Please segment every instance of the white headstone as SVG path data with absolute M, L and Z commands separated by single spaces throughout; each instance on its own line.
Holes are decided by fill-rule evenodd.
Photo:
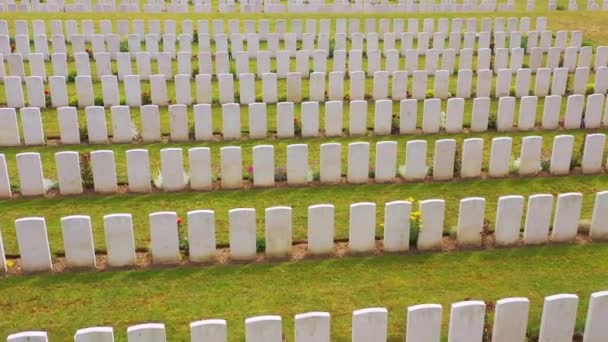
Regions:
M 113 193 L 117 191 L 117 180 L 114 153 L 112 150 L 98 150 L 90 152 L 93 176 L 94 188 L 95 192 L 106 193 Z
M 255 258 L 256 254 L 256 220 L 255 209 L 240 208 L 238 209 L 233 209 L 229 211 L 229 229 L 230 257 L 235 260 L 246 260 Z
M 91 224 L 91 220 L 89 216 L 77 216 L 69 216 L 61 218 L 62 234 L 67 262 L 70 267 L 95 267 L 96 263 L 93 239 Z
M 321 254 L 329 254 L 333 250 L 334 244 L 334 206 L 329 204 L 312 205 L 308 207 L 308 228 L 307 232 L 308 248 L 311 253 L 316 255 Z
M 52 271 L 52 263 L 46 225 L 44 218 L 36 217 L 28 217 L 15 220 L 15 228 L 19 250 L 21 267 L 24 272 Z
M 481 235 L 483 229 L 485 213 L 485 198 L 465 198 L 460 201 L 460 205 L 458 219 L 458 223 L 457 240 L 459 245 L 464 246 L 480 246 L 482 242 Z
M 373 252 L 375 248 L 376 211 L 376 203 L 363 202 L 350 205 L 349 228 L 349 250 L 354 253 L 365 252 Z
M 554 242 L 568 242 L 572 241 L 576 238 L 581 211 L 583 194 L 577 193 L 566 193 L 558 195 L 558 196 L 553 225 L 551 240 Z

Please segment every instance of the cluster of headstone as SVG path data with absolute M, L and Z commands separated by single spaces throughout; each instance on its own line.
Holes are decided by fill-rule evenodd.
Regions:
M 573 242 L 577 236 L 583 200 L 582 193 L 564 193 L 558 195 L 553 216 L 554 195 L 548 194 L 529 195 L 523 228 L 523 243 L 528 245 L 543 244 L 550 242 Z M 383 251 L 404 252 L 409 250 L 411 244 L 419 250 L 436 250 L 442 248 L 444 224 L 445 199 L 420 200 L 418 209 L 425 226 L 414 241 L 410 241 L 410 215 L 416 208 L 408 201 L 385 202 L 383 232 Z M 20 256 L 19 263 L 23 272 L 51 271 L 53 266 L 45 219 L 40 217 L 29 217 L 15 220 L 15 226 Z M 96 261 L 91 221 L 89 216 L 76 215 L 61 218 L 61 223 L 65 256 L 68 267 L 95 268 Z M 132 219 L 131 214 L 111 214 L 103 217 L 108 263 L 110 267 L 135 266 L 137 262 Z M 177 216 L 176 212 L 157 212 L 149 215 L 150 253 L 154 264 L 176 264 L 181 262 Z M 188 257 L 191 262 L 213 261 L 216 255 L 215 215 L 214 210 L 194 210 L 187 213 Z M 256 208 L 237 208 L 229 211 L 228 220 L 230 258 L 234 260 L 254 260 L 257 255 Z M 293 208 L 282 206 L 264 209 L 265 256 L 269 258 L 289 258 L 292 254 Z M 367 253 L 376 251 L 377 207 L 372 201 L 350 204 L 348 246 L 350 253 Z M 334 207 L 331 203 L 308 206 L 307 219 L 307 250 L 312 255 L 328 255 L 334 251 Z M 471 197 L 460 200 L 455 242 L 461 247 L 482 247 L 482 232 L 484 228 L 486 199 L 481 197 Z M 525 200 L 523 196 L 510 195 L 498 198 L 494 232 L 495 244 L 499 246 L 518 245 Z M 589 235 L 594 240 L 605 240 L 608 236 L 608 191 L 596 193 Z M 6 270 L 6 263 L 0 238 L 0 268 Z
M 451 304 L 450 309 L 447 335 L 449 341 L 480 341 L 490 333 L 494 341 L 524 341 L 527 337 L 527 327 L 529 315 L 530 299 L 521 297 L 499 299 L 491 307 L 479 300 L 464 301 Z M 571 341 L 574 332 L 579 301 L 579 297 L 574 294 L 558 294 L 545 297 L 540 324 L 538 337 L 540 341 Z M 439 341 L 442 335 L 442 304 L 420 304 L 407 307 L 406 311 L 404 336 L 406 341 Z M 387 308 L 376 307 L 357 310 L 352 313 L 352 342 L 386 341 L 388 337 L 389 312 Z M 298 342 L 331 342 L 331 316 L 329 312 L 308 312 L 295 315 L 293 341 Z M 275 315 L 267 315 L 246 318 L 244 324 L 244 342 L 283 342 L 285 338 L 282 328 L 282 317 Z M 608 292 L 596 292 L 591 294 L 585 322 L 583 340 L 590 342 L 600 342 L 608 333 L 608 329 L 604 323 L 605 313 L 608 309 Z M 225 342 L 229 339 L 227 321 L 222 319 L 207 319 L 190 323 L 191 341 Z M 166 326 L 161 323 L 146 323 L 128 327 L 126 333 L 128 342 L 167 342 Z M 114 342 L 114 331 L 112 327 L 92 327 L 78 330 L 74 336 L 74 342 L 101 341 Z M 27 341 L 48 342 L 47 332 L 41 331 L 28 331 L 7 336 L 7 342 L 23 342 Z M 486 332 L 486 311 L 493 311 L 493 325 Z
M 63 0 L 52 0 L 45 2 L 38 0 L 23 0 L 18 3 L 13 0 L 0 1 L 0 12 L 69 12 L 73 13 L 92 12 L 118 12 L 171 13 L 207 13 L 215 10 L 221 13 L 232 13 L 236 12 L 247 13 L 316 13 L 320 12 L 331 13 L 381 13 L 386 12 L 419 13 L 446 12 L 456 13 L 461 12 L 506 12 L 515 10 L 515 0 L 509 0 L 505 3 L 498 4 L 496 0 L 464 0 L 460 2 L 449 0 L 400 0 L 395 3 L 384 0 L 357 0 L 353 1 L 339 0 L 330 1 L 320 0 L 290 0 L 285 4 L 275 0 L 220 0 L 215 8 L 209 0 L 194 0 L 191 5 L 188 1 L 178 0 L 173 0 L 167 5 L 164 1 L 148 0 L 140 7 L 139 2 L 130 0 L 99 0 L 95 2 L 91 0 L 78 0 L 68 4 Z M 590 11 L 604 10 L 608 9 L 608 1 L 587 0 L 585 8 Z M 566 10 L 571 11 L 578 11 L 579 7 L 576 0 L 569 0 Z M 536 4 L 534 0 L 526 0 L 526 11 L 536 11 Z M 551 11 L 558 10 L 557 0 L 548 0 L 547 9 Z
M 124 0 L 119 1 L 113 0 L 78 0 L 68 4 L 63 0 L 52 0 L 48 2 L 37 0 L 23 0 L 18 3 L 14 0 L 7 0 L 0 3 L 0 11 L 15 12 L 67 12 L 71 13 L 94 12 L 120 12 L 169 13 L 208 12 L 217 11 L 221 13 L 232 13 L 236 12 L 247 13 L 309 13 L 313 12 L 340 13 L 348 12 L 355 13 L 363 13 L 402 12 L 406 13 L 437 12 L 498 12 L 513 11 L 515 0 L 509 0 L 505 3 L 499 4 L 494 0 L 464 0 L 460 2 L 448 0 L 442 0 L 438 2 L 434 0 L 399 0 L 396 4 L 385 0 L 356 0 L 352 2 L 343 0 L 336 0 L 332 1 L 318 0 L 307 1 L 301 0 L 291 0 L 284 4 L 276 0 L 245 0 L 241 1 L 231 0 L 220 0 L 216 6 L 212 7 L 211 1 L 201 0 L 194 0 L 191 5 L 188 1 L 178 0 L 172 0 L 168 5 L 163 1 L 147 0 L 141 8 L 138 1 Z M 588 0 L 587 9 L 592 10 L 601 9 L 593 0 Z M 573 10 L 579 9 L 575 1 L 571 0 L 568 9 Z M 549 1 L 549 10 L 557 8 L 555 1 Z M 534 2 L 530 1 L 527 7 L 530 11 L 534 10 Z
M 435 142 L 432 162 L 427 164 L 427 140 L 411 140 L 406 143 L 404 166 L 397 165 L 398 145 L 397 141 L 383 141 L 375 144 L 375 162 L 370 166 L 370 142 L 353 142 L 348 144 L 346 178 L 348 184 L 364 184 L 370 181 L 370 169 L 376 183 L 395 182 L 398 174 L 408 181 L 422 181 L 429 177 L 435 180 L 450 180 L 457 176 L 463 178 L 478 178 L 482 176 L 482 166 L 484 162 L 484 140 L 480 138 L 467 138 L 460 145 L 461 155 L 457 155 L 457 143 L 455 139 L 440 139 Z M 219 149 L 220 165 L 212 165 L 210 147 L 196 147 L 188 149 L 189 173 L 185 171 L 182 148 L 167 148 L 159 150 L 163 191 L 211 190 L 217 175 L 222 189 L 241 189 L 244 185 L 243 177 L 248 168 L 243 162 L 241 146 L 226 146 Z M 511 172 L 523 176 L 534 176 L 541 170 L 542 156 L 542 136 L 525 136 L 521 141 L 521 150 L 515 167 L 512 149 L 513 139 L 509 137 L 497 137 L 491 140 L 486 176 L 496 178 L 507 177 Z M 27 196 L 44 195 L 47 191 L 40 153 L 24 152 L 16 155 L 20 193 Z M 55 153 L 55 169 L 60 193 L 66 195 L 83 194 L 83 180 L 81 175 L 80 156 L 78 152 L 65 151 Z M 90 153 L 93 179 L 94 191 L 101 193 L 118 193 L 117 172 L 113 150 L 97 150 Z M 128 189 L 132 192 L 152 192 L 152 180 L 148 149 L 133 149 L 126 151 Z M 307 144 L 291 144 L 286 146 L 286 180 L 288 185 L 297 186 L 305 185 L 312 181 Z M 257 145 L 252 148 L 252 182 L 254 187 L 269 187 L 275 185 L 275 149 L 273 145 Z M 334 184 L 342 182 L 342 145 L 338 143 L 327 143 L 319 145 L 319 160 L 313 164 L 319 164 L 318 181 L 325 184 Z M 568 175 L 571 171 L 574 151 L 574 135 L 556 135 L 554 139 L 547 171 L 552 175 Z M 603 159 L 606 136 L 602 133 L 586 135 L 580 163 L 583 174 L 596 174 L 603 170 Z M 5 156 L 0 153 L 0 197 L 10 198 L 12 193 Z M 221 171 L 216 175 L 211 171 L 219 167 Z M 455 171 L 455 163 L 459 163 L 459 169 Z

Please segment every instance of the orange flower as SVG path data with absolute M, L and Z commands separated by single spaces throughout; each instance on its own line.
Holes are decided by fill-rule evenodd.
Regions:
M 181 217 L 177 217 L 177 220 L 176 221 L 178 226 L 182 224 L 183 221 Z

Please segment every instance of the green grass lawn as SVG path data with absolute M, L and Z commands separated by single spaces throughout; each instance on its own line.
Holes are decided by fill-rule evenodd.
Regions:
M 51 249 L 54 253 L 63 251 L 60 217 L 78 214 L 91 216 L 96 250 L 105 251 L 102 216 L 113 213 L 131 213 L 133 218 L 136 247 L 145 248 L 149 245 L 149 223 L 148 214 L 159 211 L 175 211 L 185 219 L 187 211 L 201 209 L 211 209 L 216 211 L 216 236 L 218 244 L 228 243 L 228 210 L 235 208 L 256 208 L 257 234 L 261 239 L 264 235 L 264 208 L 284 205 L 293 207 L 293 240 L 306 240 L 307 222 L 307 206 L 328 203 L 335 205 L 335 238 L 348 238 L 349 205 L 358 202 L 374 202 L 378 205 L 376 235 L 381 237 L 385 202 L 412 197 L 419 200 L 437 198 L 446 199 L 445 232 L 449 231 L 457 222 L 459 200 L 466 197 L 481 196 L 486 198 L 486 216 L 492 224 L 495 218 L 497 197 L 505 195 L 528 195 L 542 193 L 580 192 L 584 194 L 582 217 L 590 220 L 596 191 L 608 190 L 608 178 L 604 175 L 587 176 L 495 179 L 488 180 L 395 184 L 383 184 L 261 189 L 241 191 L 187 192 L 170 194 L 156 193 L 147 195 L 129 194 L 110 196 L 87 195 L 56 198 L 39 198 L 4 200 L 0 204 L 4 211 L 0 221 L 6 254 L 18 254 L 14 224 L 14 219 L 23 217 L 38 216 L 46 218 Z
M 438 303 L 443 305 L 443 335 L 446 336 L 450 304 L 467 299 L 477 299 L 492 303 L 501 298 L 521 296 L 530 298 L 529 335 L 537 336 L 544 296 L 561 293 L 574 293 L 580 297 L 576 325 L 577 332 L 583 329 L 590 293 L 608 289 L 608 270 L 604 262 L 608 257 L 608 246 L 599 243 L 590 245 L 537 247 L 429 254 L 364 257 L 226 266 L 201 266 L 136 270 L 6 277 L 0 281 L 0 305 L 4 318 L 0 322 L 0 336 L 24 330 L 47 330 L 52 341 L 69 341 L 77 329 L 94 326 L 114 326 L 116 341 L 126 341 L 126 327 L 145 322 L 162 322 L 166 324 L 168 341 L 189 341 L 189 322 L 209 318 L 227 319 L 229 341 L 244 341 L 244 318 L 267 314 L 282 315 L 283 331 L 288 341 L 293 341 L 293 315 L 310 311 L 327 311 L 331 313 L 332 341 L 350 341 L 352 310 L 369 307 L 386 307 L 389 311 L 389 342 L 404 341 L 406 308 L 415 304 Z M 492 324 L 492 311 L 488 310 L 488 325 Z

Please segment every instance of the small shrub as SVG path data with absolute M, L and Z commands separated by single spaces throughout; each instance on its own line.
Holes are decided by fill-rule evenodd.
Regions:
M 527 47 L 528 43 L 528 36 L 526 35 L 522 35 L 521 38 L 520 47 L 525 49 Z
M 525 69 L 529 68 L 529 64 L 527 63 L 522 63 L 522 68 L 526 68 Z
M 426 97 L 427 99 L 434 98 L 434 91 L 432 90 L 428 90 L 426 93 Z
M 585 38 L 583 38 L 581 45 L 583 47 L 589 46 L 592 47 L 594 46 L 594 43 L 591 41 Z
M 276 168 L 275 171 L 274 178 L 275 182 L 282 182 L 287 181 L 287 174 L 286 169 L 278 167 L 280 168 Z
M 179 249 L 184 251 L 188 251 L 189 249 L 189 243 L 188 236 L 187 234 L 183 232 L 182 228 L 183 220 L 181 217 L 177 217 L 176 221 L 178 230 L 179 244 Z
M 400 122 L 399 118 L 397 114 L 393 114 L 392 116 L 391 123 L 391 134 L 399 134 L 400 130 Z
M 585 145 L 583 140 L 583 142 L 580 147 L 578 152 L 573 153 L 570 163 L 570 170 L 572 170 L 577 167 L 581 167 L 584 150 Z
M 409 244 L 412 245 L 416 245 L 420 232 L 422 229 L 422 221 L 421 212 L 419 211 L 413 211 L 410 215 L 410 225 Z
M 86 189 L 91 189 L 94 187 L 92 167 L 91 164 L 91 157 L 89 152 L 82 152 L 79 154 L 81 175 L 83 187 Z
M 199 40 L 198 30 L 196 29 L 193 30 L 192 39 L 192 43 L 197 44 Z
M 71 96 L 69 100 L 68 105 L 72 107 L 78 107 L 78 97 L 76 96 Z
M 263 99 L 263 95 L 261 94 L 256 94 L 255 98 L 255 102 L 262 103 L 260 102 L 264 102 Z
M 459 176 L 461 171 L 462 163 L 461 152 L 459 147 L 457 146 L 455 150 L 455 155 L 453 172 L 455 177 Z
M 199 69 L 198 67 L 194 67 L 192 70 L 191 77 L 195 78 L 199 73 Z
M 69 72 L 67 76 L 66 82 L 69 83 L 74 83 L 75 81 L 76 76 L 77 78 L 77 73 L 75 72 Z
M 104 104 L 103 97 L 99 96 L 95 96 L 94 101 L 94 105 L 97 106 L 104 106 Z
M 312 172 L 312 177 L 311 181 L 317 182 L 320 181 L 320 171 L 318 170 L 316 170 Z
M 302 127 L 301 122 L 298 118 L 294 118 L 294 134 L 297 136 L 301 135 L 302 131 Z
M 278 102 L 287 102 L 287 98 L 286 95 L 280 95 L 282 96 L 278 96 Z
M 433 165 L 430 165 L 426 167 L 426 175 L 429 176 L 433 176 L 434 170 Z
M 588 83 L 586 87 L 586 95 L 590 95 L 594 93 L 595 92 L 595 88 L 594 83 Z
M 516 95 L 516 88 L 515 86 L 511 86 L 509 91 L 509 95 L 512 97 L 515 97 Z
M 556 6 L 556 10 L 559 11 L 565 11 L 566 9 L 567 8 L 563 5 L 559 4 Z
M 497 121 L 496 114 L 491 112 L 488 118 L 488 129 L 496 129 L 497 127 Z
M 548 159 L 544 159 L 546 160 L 541 160 L 540 167 L 542 171 L 549 172 L 550 170 L 550 160 Z
M 49 91 L 45 89 L 44 91 L 45 103 L 46 107 L 48 108 L 52 107 L 52 99 Z
M 368 173 L 368 178 L 373 179 L 375 178 L 375 170 L 370 170 Z
M 148 105 L 152 103 L 151 98 L 150 92 L 147 91 L 143 91 L 141 95 L 141 101 L 142 105 Z
M 257 238 L 256 241 L 256 252 L 260 253 L 265 252 L 266 246 L 265 239 L 263 238 Z
M 587 234 L 590 232 L 591 224 L 591 220 L 587 219 L 583 219 L 579 221 L 577 232 L 583 234 Z
M 119 104 L 122 106 L 126 105 L 126 101 L 125 97 L 121 96 L 120 95 Z
M 335 39 L 331 38 L 333 39 L 330 39 L 329 44 L 328 58 L 333 58 L 334 54 L 335 46 Z
M 88 141 L 88 130 L 86 126 L 87 125 L 81 125 L 83 126 L 79 126 L 79 130 L 80 140 L 83 141 Z
M 344 93 L 343 100 L 345 101 L 349 101 L 351 100 L 350 93 L 351 92 L 347 91 Z
M 124 40 L 120 41 L 119 51 L 122 52 L 129 52 L 129 50 L 128 41 Z

